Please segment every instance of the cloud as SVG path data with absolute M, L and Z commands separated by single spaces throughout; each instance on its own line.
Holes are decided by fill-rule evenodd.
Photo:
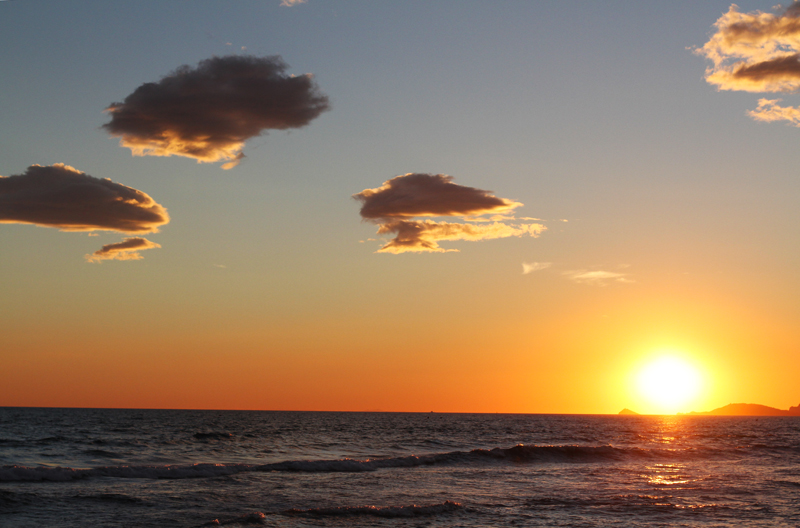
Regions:
M 280 4 L 280 6 L 289 7 L 296 5 L 302 4 L 307 2 L 307 0 L 282 0 Z
M 523 204 L 492 196 L 492 192 L 454 184 L 452 176 L 440 174 L 410 173 L 387 180 L 381 187 L 374 189 L 367 189 L 353 196 L 363 204 L 360 213 L 364 219 L 393 218 L 409 218 L 423 216 L 465 216 L 507 212 Z
M 608 282 L 631 283 L 636 281 L 627 277 L 629 274 L 597 270 L 598 271 L 578 270 L 563 271 L 563 274 L 577 283 L 600 286 L 606 286 Z
M 33 165 L 27 168 L 24 174 L 6 177 L 0 176 L 0 223 L 23 223 L 58 228 L 63 231 L 86 231 L 103 230 L 130 233 L 157 233 L 159 226 L 169 223 L 169 217 L 165 208 L 143 192 L 106 179 L 95 178 L 63 163 L 49 166 Z
M 237 166 L 245 156 L 243 152 L 239 152 L 232 160 L 228 162 L 221 165 L 221 169 L 225 170 L 229 170 Z
M 0 223 L 18 223 L 57 228 L 63 231 L 77 231 L 90 232 L 100 230 L 128 233 L 155 233 L 170 220 L 165 208 L 141 191 L 104 179 L 95 178 L 67 165 L 55 164 L 50 166 L 31 165 L 22 175 L 0 176 Z M 86 257 L 90 261 L 108 259 L 129 260 L 142 258 L 131 249 L 146 249 L 160 246 L 141 238 L 130 238 L 119 244 L 111 244 Z M 131 246 L 133 240 L 138 246 Z
M 714 23 L 716 31 L 705 45 L 695 51 L 709 59 L 715 64 L 705 72 L 707 81 L 723 90 L 741 90 L 755 92 L 788 92 L 800 88 L 800 2 L 795 2 L 780 13 L 765 13 L 760 11 L 741 13 L 735 4 Z
M 85 255 L 87 262 L 100 263 L 104 260 L 140 260 L 143 258 L 137 251 L 155 248 L 160 248 L 160 245 L 140 237 L 130 237 L 121 242 L 104 245 L 101 249 L 94 252 L 95 253 Z
M 468 240 L 473 241 L 529 235 L 536 237 L 546 228 L 539 224 L 526 224 L 512 225 L 499 222 L 488 224 L 469 224 L 438 222 L 427 220 L 423 221 L 405 220 L 393 220 L 381 224 L 377 234 L 397 234 L 394 238 L 377 252 L 395 253 L 412 252 L 458 252 L 454 249 L 445 250 L 438 246 L 437 242 L 447 240 Z
M 529 274 L 534 272 L 545 269 L 551 266 L 553 264 L 549 262 L 537 262 L 527 263 L 523 262 L 522 265 L 523 270 L 523 274 Z
M 706 78 L 708 82 L 717 86 L 723 90 L 733 90 L 753 92 L 788 92 L 796 90 L 800 85 L 800 56 L 796 53 L 749 65 L 743 62 L 728 68 L 721 68 L 710 73 Z
M 458 250 L 441 248 L 437 242 L 456 240 L 483 240 L 527 235 L 536 237 L 547 228 L 540 223 L 520 223 L 507 214 L 523 204 L 514 201 L 496 197 L 488 191 L 455 184 L 452 177 L 444 174 L 409 173 L 387 180 L 380 188 L 366 189 L 352 196 L 362 204 L 360 213 L 363 218 L 379 225 L 378 235 L 395 234 L 394 238 L 384 245 L 378 252 L 391 253 L 418 252 L 449 252 Z M 461 217 L 466 223 L 441 222 L 430 220 L 413 220 L 418 217 Z M 489 221 L 478 217 L 487 214 L 494 215 Z
M 303 127 L 329 108 L 328 98 L 320 92 L 311 75 L 288 75 L 284 72 L 288 66 L 279 56 L 263 57 L 233 55 L 202 60 L 195 69 L 185 65 L 155 83 L 144 83 L 122 101 L 113 103 L 107 108 L 112 120 L 102 126 L 110 135 L 121 138 L 120 145 L 129 148 L 135 156 L 184 156 L 202 162 L 226 161 L 224 169 L 233 168 L 244 156 L 242 150 L 246 140 L 270 129 L 281 130 Z
M 716 31 L 704 46 L 694 51 L 698 54 L 712 60 L 713 66 L 706 69 L 706 81 L 722 90 L 733 90 L 751 92 L 794 92 L 800 89 L 800 1 L 796 1 L 784 9 L 776 6 L 776 13 L 767 13 L 760 11 L 741 13 L 735 4 L 714 23 Z M 776 104 L 780 99 L 760 99 L 757 109 L 746 112 L 754 119 L 767 122 L 784 120 L 800 127 L 800 107 L 783 107 Z
M 780 99 L 759 99 L 757 110 L 753 110 L 746 112 L 752 117 L 757 120 L 766 122 L 781 121 L 787 121 L 792 125 L 800 127 L 800 108 L 792 107 L 786 107 L 776 104 L 783 100 Z

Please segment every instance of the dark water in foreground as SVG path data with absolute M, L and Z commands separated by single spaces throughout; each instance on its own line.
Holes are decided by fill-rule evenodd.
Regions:
M 566 526 L 574 527 L 639 526 L 800 526 L 800 417 L 679 417 L 198 411 L 0 408 L 0 527 L 152 527 L 240 526 L 385 526 L 389 527 Z

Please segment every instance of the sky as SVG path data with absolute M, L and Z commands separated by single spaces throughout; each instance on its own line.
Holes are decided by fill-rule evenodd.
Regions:
M 137 2 L 10 0 L 0 2 L 0 378 L 0 406 L 548 413 L 688 412 L 744 401 L 784 408 L 800 403 L 796 374 L 800 368 L 800 180 L 797 175 L 800 116 L 800 8 L 745 1 L 607 2 L 278 0 Z M 643 396 L 637 374 L 666 354 L 690 364 L 702 381 L 698 395 L 669 410 Z

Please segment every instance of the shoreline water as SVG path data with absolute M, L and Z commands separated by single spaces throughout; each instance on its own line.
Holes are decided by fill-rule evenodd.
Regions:
M 796 524 L 800 519 L 792 506 L 800 481 L 800 419 L 792 417 L 549 415 L 255 411 L 216 411 L 0 408 L 0 525 L 16 528 L 39 526 L 202 526 L 215 520 L 233 525 L 254 522 L 284 526 L 417 526 L 420 520 L 440 526 L 576 525 L 587 526 L 649 526 L 660 523 L 675 526 L 734 526 L 733 517 L 750 526 L 771 526 L 775 518 Z M 264 517 L 245 518 L 259 511 Z

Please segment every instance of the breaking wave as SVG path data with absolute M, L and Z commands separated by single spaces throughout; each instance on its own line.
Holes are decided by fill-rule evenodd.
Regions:
M 554 446 L 518 445 L 511 448 L 480 449 L 423 455 L 379 459 L 297 460 L 259 465 L 251 464 L 225 464 L 203 463 L 188 465 L 142 466 L 112 466 L 83 469 L 64 467 L 43 467 L 3 466 L 0 470 L 0 482 L 45 481 L 61 482 L 96 477 L 109 477 L 139 479 L 176 479 L 207 478 L 230 475 L 245 472 L 363 472 L 394 468 L 408 468 L 424 466 L 487 463 L 535 464 L 560 463 L 610 463 L 644 459 L 651 460 L 698 458 L 714 458 L 729 456 L 716 451 L 622 448 L 607 446 L 578 446 L 574 445 Z

